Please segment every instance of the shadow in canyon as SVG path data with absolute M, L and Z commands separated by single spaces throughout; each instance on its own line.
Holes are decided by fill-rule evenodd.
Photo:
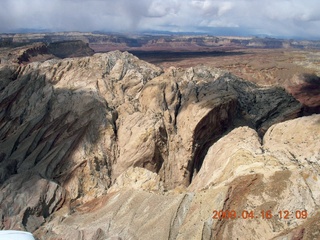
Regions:
M 320 77 L 317 75 L 313 73 L 314 74 L 304 74 L 302 77 L 304 83 L 301 84 L 296 86 L 292 87 L 293 91 L 293 95 L 298 99 L 304 103 L 304 114 L 306 115 L 319 114 L 320 112 Z
M 109 109 L 104 99 L 98 97 L 92 92 L 87 92 L 82 90 L 55 88 L 45 76 L 35 72 L 20 76 L 10 69 L 2 69 L 0 81 L 6 83 L 6 87 L 2 87 L 0 93 L 0 183 L 5 182 L 11 175 L 18 174 L 22 174 L 30 170 L 35 174 L 39 174 L 44 178 L 53 180 L 58 183 L 62 182 L 62 177 L 68 177 L 69 173 L 74 170 L 78 163 L 74 163 L 70 157 L 76 148 L 81 144 L 84 149 L 89 152 L 92 146 L 97 143 L 100 137 L 100 131 L 110 125 L 115 129 L 115 127 L 110 116 L 111 109 Z
M 11 69 L 2 68 L 0 72 L 0 125 L 0 188 L 2 193 L 0 203 L 2 218 L 0 229 L 11 229 L 19 226 L 32 232 L 42 225 L 47 217 L 62 206 L 65 201 L 73 201 L 85 195 L 85 191 L 82 181 L 86 174 L 90 174 L 91 178 L 97 178 L 107 187 L 111 182 L 111 157 L 106 153 L 98 159 L 90 159 L 90 153 L 94 152 L 101 136 L 101 129 L 112 128 L 115 134 L 115 126 L 111 114 L 112 109 L 108 107 L 104 99 L 100 98 L 93 92 L 75 89 L 55 88 L 49 79 L 35 71 L 21 75 Z M 66 200 L 66 189 L 69 184 L 75 188 Z M 101 178 L 101 171 L 95 171 L 102 169 L 105 176 Z M 23 219 L 19 220 L 20 214 Z M 15 71 L 20 71 L 18 67 Z
M 218 51 L 180 51 L 182 52 L 175 51 L 177 52 L 171 51 L 144 51 L 128 50 L 128 52 L 129 52 L 141 59 L 150 63 L 155 64 L 159 64 L 165 62 L 176 62 L 181 61 L 187 59 L 199 58 L 212 57 L 231 56 L 242 55 L 246 54 L 245 52 L 237 51 L 238 52 Z
M 212 106 L 210 111 L 199 121 L 193 133 L 193 154 L 188 166 L 189 176 L 189 183 L 191 183 L 193 178 L 200 170 L 209 149 L 214 143 L 234 129 L 241 126 L 247 126 L 257 131 L 261 139 L 270 126 L 276 123 L 299 117 L 303 115 L 302 106 L 297 100 L 283 89 L 278 87 L 266 88 L 262 88 L 255 84 L 237 78 L 231 75 L 209 82 L 210 86 L 198 86 L 198 89 L 205 88 L 219 92 L 224 99 L 229 93 L 230 97 L 224 102 Z M 203 98 L 199 98 L 199 104 L 208 104 L 207 94 L 211 92 L 205 89 L 206 93 L 202 94 Z M 218 96 L 216 101 L 219 102 L 219 96 Z

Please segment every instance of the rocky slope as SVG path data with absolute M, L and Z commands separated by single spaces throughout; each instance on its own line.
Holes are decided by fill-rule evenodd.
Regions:
M 263 88 L 215 68 L 199 66 L 186 69 L 172 68 L 165 70 L 142 61 L 130 54 L 117 51 L 81 58 L 55 59 L 23 65 L 1 63 L 0 75 L 0 229 L 24 229 L 32 232 L 40 239 L 260 239 L 281 239 L 285 236 L 293 239 L 296 234 L 305 238 L 319 234 L 314 224 L 319 220 L 319 156 L 320 116 L 316 115 L 301 118 L 303 105 L 281 88 Z M 250 219 L 213 219 L 213 210 L 236 210 L 240 215 L 243 210 L 254 210 L 257 217 Z M 308 211 L 308 219 L 280 219 L 275 216 L 270 219 L 262 219 L 258 213 L 269 210 L 275 214 L 280 211 Z

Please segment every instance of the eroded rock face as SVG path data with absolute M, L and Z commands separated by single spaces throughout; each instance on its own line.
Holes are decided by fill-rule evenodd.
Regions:
M 210 148 L 202 168 L 188 189 L 178 193 L 176 189 L 164 194 L 152 193 L 147 191 L 122 189 L 117 192 L 113 192 L 85 204 L 75 209 L 74 213 L 69 216 L 55 219 L 39 229 L 36 233 L 46 239 L 67 239 L 73 236 L 77 236 L 81 239 L 98 239 L 93 236 L 100 234 L 106 239 L 113 237 L 125 239 L 234 239 L 242 237 L 246 239 L 294 239 L 298 236 L 302 239 L 315 239 L 319 238 L 318 224 L 319 220 L 318 207 L 320 203 L 319 186 L 319 173 L 312 163 L 302 165 L 291 156 L 286 154 L 286 150 L 282 149 L 273 150 L 269 149 L 268 144 L 262 144 L 255 130 L 245 127 L 241 127 L 234 130 L 222 138 Z M 302 137 L 312 132 L 312 141 L 319 141 L 320 125 L 320 115 L 314 115 L 274 125 L 274 129 L 282 129 L 284 135 L 290 135 L 292 131 Z M 214 210 L 235 211 L 237 215 L 236 219 L 214 219 Z M 298 150 L 301 157 L 320 160 L 320 152 L 317 147 L 312 153 L 302 150 Z M 264 142 L 271 137 L 276 138 L 278 143 L 285 145 L 287 140 L 278 139 L 278 133 L 271 129 L 267 133 Z M 213 151 L 218 151 L 221 158 L 212 157 Z M 129 170 L 128 179 L 135 172 L 144 172 L 137 169 L 136 171 Z M 300 130 L 306 123 L 309 127 L 308 131 Z M 230 152 L 230 144 L 236 144 L 235 148 Z M 245 211 L 255 215 L 247 218 Z M 288 218 L 284 216 L 285 211 L 289 211 Z M 225 143 L 227 148 L 221 148 Z M 289 127 L 282 128 L 284 124 Z
M 252 240 L 266 235 L 269 239 L 301 225 L 303 220 L 297 220 L 290 226 L 279 220 L 268 221 L 253 218 L 254 225 L 247 224 L 247 220 L 240 219 L 235 221 L 212 219 L 212 210 L 233 209 L 240 212 L 245 208 L 276 211 L 289 206 L 308 210 L 312 216 L 319 202 L 315 187 L 318 183 L 318 167 L 307 167 L 317 163 L 319 156 L 316 143 L 319 139 L 319 114 L 286 122 L 302 115 L 301 104 L 280 88 L 263 88 L 220 70 L 203 66 L 186 69 L 172 68 L 165 71 L 155 66 L 142 61 L 128 53 L 112 52 L 83 58 L 34 62 L 24 66 L 2 64 L 0 72 L 0 183 L 1 229 L 25 229 L 33 232 L 41 239 L 107 239 L 113 237 L 124 239 L 191 239 L 228 239 L 234 239 L 238 236 L 246 236 L 253 231 Z M 306 130 L 306 135 L 301 135 L 302 142 L 277 137 L 282 134 L 288 137 L 293 129 Z M 299 143 L 310 146 L 310 153 L 304 153 Z M 307 145 L 309 130 L 312 134 L 314 145 Z M 292 154 L 299 157 L 299 162 L 292 158 Z M 156 231 L 154 225 L 162 226 Z

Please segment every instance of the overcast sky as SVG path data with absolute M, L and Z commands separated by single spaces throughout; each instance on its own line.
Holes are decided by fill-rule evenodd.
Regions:
M 11 32 L 20 29 L 43 29 L 53 31 L 106 31 L 131 32 L 153 30 L 180 32 L 207 32 L 216 35 L 222 34 L 229 35 L 258 35 L 263 34 L 276 37 L 295 37 L 320 39 L 320 0 L 314 0 L 186 0 L 0 0 L 0 33 Z

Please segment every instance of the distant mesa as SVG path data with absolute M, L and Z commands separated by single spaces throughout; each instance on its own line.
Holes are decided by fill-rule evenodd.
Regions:
M 235 37 L 200 35 L 186 35 L 168 34 L 164 35 L 136 34 L 129 35 L 117 34 L 109 34 L 94 32 L 95 33 L 67 32 L 63 32 L 59 33 L 45 33 L 23 34 L 0 34 L 0 47 L 13 46 L 19 46 L 36 42 L 53 43 L 63 41 L 69 41 L 80 40 L 86 43 L 96 52 L 105 52 L 115 50 L 129 51 L 134 50 L 142 50 L 183 51 L 204 51 L 223 50 L 245 48 L 262 48 L 273 49 L 277 48 L 306 49 L 320 49 L 320 41 L 314 41 L 285 39 L 250 37 Z
M 8 60 L 6 61 L 14 62 L 20 64 L 24 64 L 36 61 L 40 61 L 41 62 L 50 59 L 57 58 L 61 59 L 65 58 L 82 57 L 87 56 L 91 56 L 95 53 L 87 44 L 80 40 L 72 40 L 70 41 L 62 41 L 50 43 L 33 43 L 15 48 L 9 51 L 7 59 L 2 56 L 2 61 Z

